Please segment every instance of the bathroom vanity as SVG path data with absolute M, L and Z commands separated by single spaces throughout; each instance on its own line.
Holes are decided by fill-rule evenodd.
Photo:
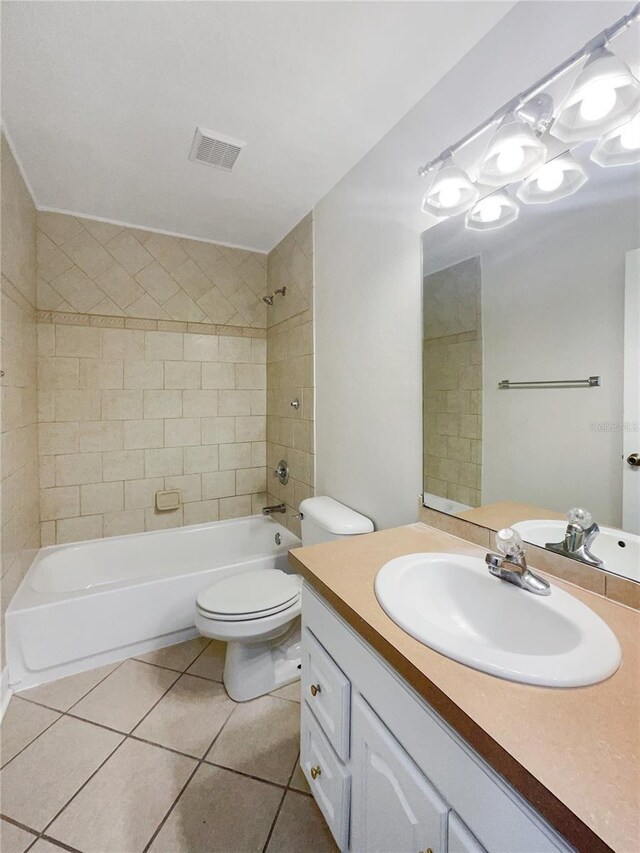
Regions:
M 613 628 L 623 649 L 623 664 L 613 676 L 599 684 L 573 689 L 544 688 L 505 681 L 461 665 L 414 640 L 387 617 L 374 596 L 374 579 L 384 563 L 402 554 L 431 551 L 484 556 L 484 550 L 420 523 L 338 543 L 296 550 L 289 557 L 304 578 L 303 621 L 301 764 L 313 793 L 341 850 L 377 852 L 422 851 L 462 853 L 588 850 L 637 850 L 640 846 L 638 732 L 639 699 L 637 634 L 639 614 L 563 582 L 553 582 L 586 603 Z

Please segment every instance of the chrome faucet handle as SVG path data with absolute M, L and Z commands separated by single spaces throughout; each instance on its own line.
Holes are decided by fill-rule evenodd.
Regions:
M 504 528 L 496 533 L 495 542 L 500 554 L 487 553 L 485 559 L 489 572 L 496 577 L 532 593 L 545 596 L 551 593 L 550 583 L 536 574 L 527 567 L 526 558 L 522 539 L 518 533 L 510 528 Z
M 580 527 L 585 531 L 591 527 L 593 523 L 593 517 L 590 511 L 581 507 L 574 507 L 569 510 L 567 514 L 567 519 L 569 523 Z
M 563 541 L 555 543 L 546 543 L 545 548 L 599 568 L 605 563 L 591 551 L 591 545 L 597 536 L 600 530 L 590 511 L 581 507 L 573 507 L 567 514 L 567 525 Z

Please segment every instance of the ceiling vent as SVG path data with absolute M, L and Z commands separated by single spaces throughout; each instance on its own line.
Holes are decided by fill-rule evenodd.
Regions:
M 219 168 L 227 171 L 231 171 L 242 149 L 246 143 L 215 132 L 197 127 L 189 156 L 190 160 Z

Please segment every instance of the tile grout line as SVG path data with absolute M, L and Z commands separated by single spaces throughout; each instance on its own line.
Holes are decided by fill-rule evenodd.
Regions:
M 290 790 L 289 786 L 295 772 L 300 754 L 298 751 L 293 767 L 289 776 L 285 790 L 282 796 L 263 847 L 262 853 L 266 853 L 282 809 L 288 792 Z

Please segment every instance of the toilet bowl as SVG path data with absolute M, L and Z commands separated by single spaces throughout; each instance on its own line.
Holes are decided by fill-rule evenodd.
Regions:
M 224 684 L 229 696 L 236 701 L 246 701 L 273 691 L 300 678 L 301 652 L 300 645 L 301 579 L 298 575 L 275 569 L 264 569 L 230 576 L 220 580 L 198 595 L 196 603 L 195 626 L 203 636 L 227 642 L 224 672 Z M 348 535 L 373 531 L 373 525 L 370 520 L 328 497 L 308 498 L 301 503 L 303 545 L 343 538 Z

